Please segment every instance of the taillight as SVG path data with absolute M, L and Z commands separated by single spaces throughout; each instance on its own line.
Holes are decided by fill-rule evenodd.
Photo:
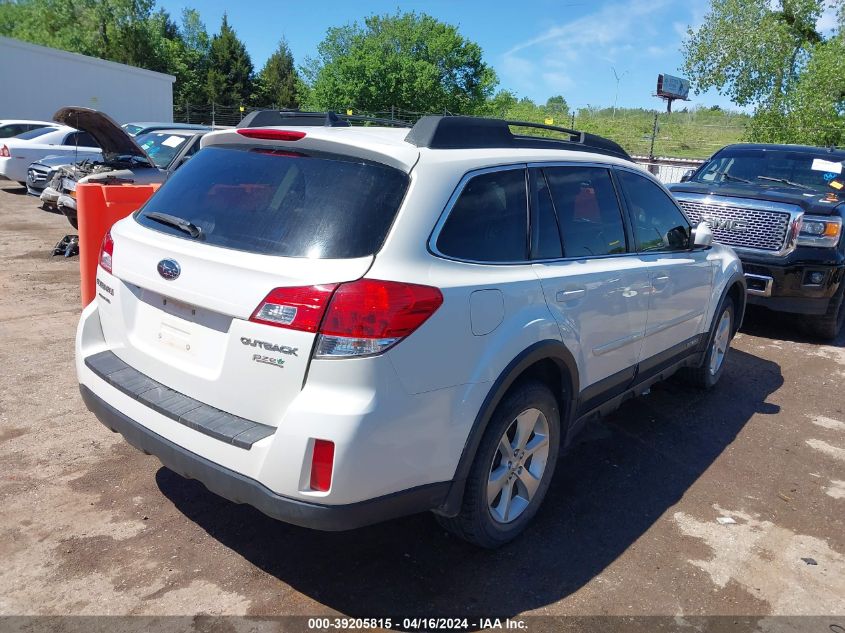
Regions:
M 310 481 L 310 489 L 317 491 L 325 492 L 330 489 L 332 476 L 334 453 L 334 443 L 330 441 L 317 439 L 314 443 L 311 468 Z
M 250 321 L 320 334 L 314 355 L 319 358 L 339 358 L 371 355 L 381 353 L 416 330 L 442 305 L 443 297 L 437 288 L 414 284 L 368 279 L 361 279 L 354 282 L 305 287 L 277 288 L 270 292 L 250 317 Z
M 1 147 L 0 145 L 0 157 L 10 157 L 10 152 L 7 146 L 6 145 L 2 145 Z
M 345 357 L 377 354 L 385 350 L 413 332 L 439 308 L 443 301 L 442 293 L 436 288 L 413 284 L 367 279 L 361 279 L 354 282 L 341 284 L 334 293 L 319 331 L 320 336 L 315 353 L 315 357 Z
M 99 260 L 99 265 L 107 272 L 111 274 L 112 272 L 112 268 L 114 245 L 114 243 L 109 230 L 105 235 L 101 246 Z
M 316 332 L 322 319 L 327 304 L 337 284 L 327 284 L 315 286 L 279 288 L 272 290 L 253 313 L 250 320 L 255 322 L 309 332 Z
M 237 133 L 248 138 L 283 141 L 296 141 L 300 140 L 306 136 L 305 132 L 290 130 L 283 130 L 266 128 L 242 128 L 236 130 Z

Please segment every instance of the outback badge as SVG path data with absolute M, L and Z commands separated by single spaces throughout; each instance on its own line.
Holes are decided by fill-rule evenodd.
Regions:
M 180 266 L 175 260 L 169 259 L 162 259 L 157 266 L 157 271 L 161 277 L 167 280 L 174 280 L 179 277 L 181 270 Z

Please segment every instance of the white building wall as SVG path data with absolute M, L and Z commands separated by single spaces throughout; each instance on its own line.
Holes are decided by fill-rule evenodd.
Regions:
M 173 76 L 55 49 L 35 45 L 0 36 L 0 119 L 25 119 L 50 120 L 58 109 L 65 106 L 84 106 L 105 112 L 120 124 L 132 121 L 152 121 L 171 122 L 173 113 L 172 96 Z

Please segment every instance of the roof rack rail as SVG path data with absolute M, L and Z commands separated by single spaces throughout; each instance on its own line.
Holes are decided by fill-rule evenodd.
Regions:
M 562 149 L 600 153 L 631 160 L 630 156 L 618 143 L 603 137 L 567 128 L 530 122 L 467 116 L 423 116 L 414 126 L 404 140 L 416 146 L 437 149 L 523 148 L 542 149 Z M 517 134 L 512 133 L 511 127 L 533 128 L 557 132 L 569 136 L 568 140 L 556 138 Z
M 396 127 L 413 127 L 410 123 L 400 120 L 388 119 L 358 115 L 350 115 L 338 114 L 332 111 L 322 112 L 311 112 L 295 110 L 257 110 L 250 113 L 242 119 L 236 127 L 240 128 L 278 126 L 285 125 L 292 126 L 349 127 L 352 122 L 365 122 Z

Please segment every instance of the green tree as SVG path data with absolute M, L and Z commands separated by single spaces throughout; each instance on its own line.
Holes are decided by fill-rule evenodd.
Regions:
M 206 90 L 208 71 L 210 44 L 210 39 L 205 27 L 197 11 L 193 9 L 183 9 L 178 36 L 168 42 L 171 64 L 169 72 L 176 76 L 174 91 L 174 103 L 179 105 L 188 104 L 204 104 L 208 101 Z
M 393 106 L 415 111 L 444 111 L 471 113 L 483 111 L 497 83 L 496 72 L 482 60 L 482 50 L 477 44 L 462 37 L 457 28 L 424 14 L 398 12 L 392 15 L 370 16 L 362 23 L 329 29 L 325 38 L 319 45 L 317 58 L 309 61 L 304 70 L 312 88 L 311 101 L 316 107 L 327 109 L 349 107 L 366 111 L 384 111 Z
M 794 85 L 807 62 L 814 46 L 823 39 L 815 29 L 815 25 L 824 8 L 825 0 L 711 0 L 711 5 L 702 25 L 696 30 L 689 29 L 683 46 L 684 70 L 697 92 L 714 88 L 740 106 L 755 105 L 778 108 L 782 100 Z
M 294 108 L 299 106 L 298 90 L 299 82 L 299 77 L 294 65 L 294 61 L 286 40 L 282 38 L 277 49 L 268 59 L 256 78 L 256 103 L 262 105 L 274 105 L 281 108 Z
M 498 91 L 493 97 L 489 99 L 481 113 L 490 116 L 501 117 L 506 117 L 508 112 L 517 104 L 518 98 L 513 91 L 504 89 Z
M 545 110 L 547 114 L 555 119 L 557 124 L 562 124 L 564 119 L 569 116 L 570 111 L 567 103 L 564 97 L 558 94 L 547 99 Z
M 757 113 L 751 124 L 750 136 L 758 141 L 800 143 L 824 146 L 845 144 L 845 38 L 839 35 L 817 45 L 807 66 L 796 82 L 794 88 L 782 99 L 782 108 L 768 108 Z
M 219 34 L 214 35 L 210 43 L 208 63 L 209 63 L 206 88 L 208 97 L 211 101 L 224 105 L 237 105 L 249 103 L 252 94 L 253 78 L 253 66 L 249 55 L 244 44 L 238 37 L 229 24 L 227 15 L 224 13 Z

